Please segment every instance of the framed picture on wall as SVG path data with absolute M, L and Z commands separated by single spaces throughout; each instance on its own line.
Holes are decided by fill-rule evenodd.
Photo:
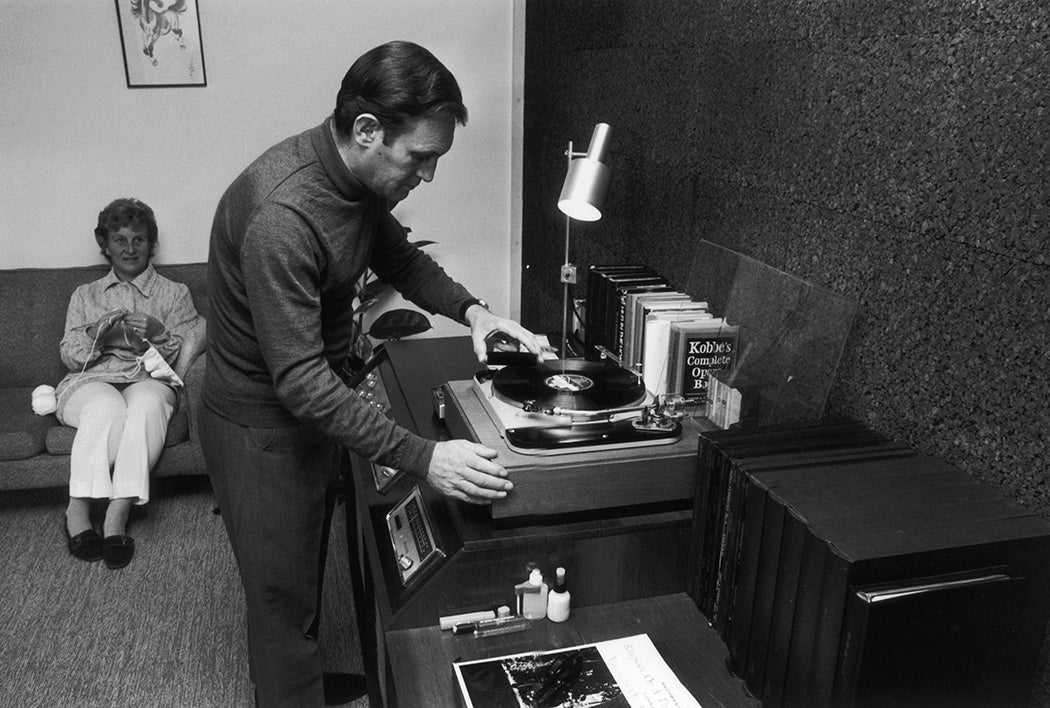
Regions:
M 127 83 L 128 88 L 180 87 L 207 86 L 197 0 L 115 0 Z

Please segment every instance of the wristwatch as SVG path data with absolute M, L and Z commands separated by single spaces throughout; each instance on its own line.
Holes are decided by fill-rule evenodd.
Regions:
M 465 324 L 469 325 L 466 319 L 466 314 L 470 307 L 474 305 L 479 305 L 488 311 L 489 308 L 488 303 L 482 299 L 474 298 L 470 298 L 461 306 L 459 314 L 459 320 Z

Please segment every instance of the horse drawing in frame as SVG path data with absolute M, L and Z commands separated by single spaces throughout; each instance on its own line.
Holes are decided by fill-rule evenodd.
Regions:
M 186 46 L 180 26 L 179 14 L 186 11 L 186 0 L 131 0 L 130 4 L 132 15 L 137 19 L 142 33 L 143 45 L 143 52 L 150 60 L 153 66 L 157 66 L 158 62 L 154 55 L 154 45 L 159 38 L 170 33 L 176 38 L 180 49 L 185 50 Z

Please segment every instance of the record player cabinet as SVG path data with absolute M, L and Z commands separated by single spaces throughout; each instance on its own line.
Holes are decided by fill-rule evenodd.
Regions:
M 463 503 L 441 496 L 422 481 L 403 474 L 383 476 L 366 460 L 350 454 L 347 472 L 349 551 L 365 669 L 379 681 L 369 689 L 374 706 L 395 704 L 394 688 L 388 680 L 385 632 L 436 625 L 440 616 L 514 603 L 513 586 L 525 579 L 525 564 L 535 562 L 550 576 L 558 565 L 567 568 L 575 607 L 592 606 L 685 591 L 695 476 L 674 495 L 679 497 L 630 506 L 596 508 L 591 504 L 539 514 L 523 512 L 501 517 L 487 507 Z M 467 337 L 388 342 L 368 387 L 391 417 L 421 435 L 438 441 L 454 436 L 435 413 L 432 390 L 447 382 L 469 379 L 479 367 Z M 402 537 L 396 525 L 413 497 L 421 508 L 420 530 Z M 419 548 L 436 548 L 423 563 L 417 549 L 404 548 L 425 535 Z M 690 464 L 695 464 L 696 436 L 690 433 Z M 515 483 L 525 474 L 511 470 Z

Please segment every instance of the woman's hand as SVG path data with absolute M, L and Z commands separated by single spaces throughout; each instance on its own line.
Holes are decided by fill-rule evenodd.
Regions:
M 165 329 L 164 325 L 157 319 L 144 313 L 135 312 L 126 315 L 124 318 L 124 325 L 128 330 L 130 335 L 134 335 L 136 338 L 150 340 L 164 333 Z
M 103 340 L 116 324 L 122 321 L 126 313 L 124 310 L 115 310 L 102 315 L 95 324 L 87 328 L 86 334 L 94 340 L 99 341 Z

